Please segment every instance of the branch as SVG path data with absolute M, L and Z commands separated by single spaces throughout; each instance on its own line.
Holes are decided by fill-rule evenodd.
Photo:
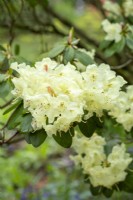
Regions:
M 24 137 L 23 136 L 15 139 L 16 136 L 20 134 L 19 132 L 16 132 L 14 135 L 7 140 L 6 141 L 2 140 L 4 141 L 0 141 L 0 146 L 2 146 L 6 144 L 7 145 L 9 145 L 20 142 L 20 141 L 24 140 Z
M 40 27 L 40 29 L 36 29 L 27 25 L 25 25 L 15 24 L 15 28 L 18 29 L 31 32 L 31 33 L 38 34 L 47 34 L 45 33 L 53 34 L 57 33 L 58 35 L 65 36 L 65 34 L 60 31 L 57 31 L 59 30 L 54 27 L 55 26 L 52 27 L 53 29 L 54 30 L 50 29 L 46 29 L 47 27 L 41 29 Z M 0 27 L 5 28 L 9 28 L 9 26 L 10 25 L 1 23 L 0 26 Z
M 9 104 L 10 106 L 10 103 L 14 100 L 12 99 L 10 100 L 4 104 L 5 105 L 0 106 L 0 109 L 2 109 L 8 106 Z
M 3 143 L 7 143 L 6 144 L 11 142 L 11 140 L 15 138 L 19 133 L 20 132 L 16 132 L 15 134 L 6 141 Z
M 110 68 L 113 69 L 121 69 L 127 66 L 131 63 L 132 63 L 133 59 L 131 59 L 126 62 L 118 66 L 112 67 Z

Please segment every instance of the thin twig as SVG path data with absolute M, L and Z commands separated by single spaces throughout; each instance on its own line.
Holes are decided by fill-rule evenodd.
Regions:
M 118 66 L 111 67 L 111 69 L 121 69 L 127 66 L 131 63 L 132 63 L 133 59 L 131 59 L 122 64 Z
M 18 132 L 17 132 L 7 140 L 3 143 L 10 143 L 12 139 L 13 139 L 20 133 Z
M 8 106 L 9 104 L 10 106 L 10 104 L 13 100 L 15 98 L 13 98 L 11 99 L 3 105 L 1 107 L 0 105 L 0 109 L 2 109 Z

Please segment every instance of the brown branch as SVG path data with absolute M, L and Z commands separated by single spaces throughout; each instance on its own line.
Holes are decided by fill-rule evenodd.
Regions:
M 118 66 L 111 67 L 111 69 L 117 70 L 115 69 L 121 69 L 127 66 L 131 63 L 133 62 L 133 59 L 131 59 L 126 62 Z
M 13 101 L 13 97 L 12 99 L 5 103 L 4 105 L 0 106 L 0 109 L 2 109 L 8 106 L 8 104 L 9 106 L 12 101 Z
M 18 137 L 18 138 L 16 138 L 21 133 L 17 131 L 13 136 L 11 136 L 11 137 L 5 141 L 4 139 L 2 141 L 0 141 L 0 146 L 7 144 L 6 145 L 11 145 L 11 144 L 17 143 L 21 141 L 24 140 L 24 137 L 22 136 L 22 137 Z M 16 139 L 15 138 L 16 138 Z
M 21 138 L 18 138 L 14 140 L 9 142 L 5 141 L 6 142 L 0 142 L 0 146 L 6 145 L 10 146 L 8 145 L 14 144 L 20 142 L 24 140 L 24 137 L 19 137 Z
M 52 25 L 50 26 L 54 29 L 53 30 L 51 29 L 47 29 L 47 27 L 38 29 L 36 29 L 27 25 L 25 25 L 15 24 L 15 28 L 21 30 L 27 31 L 35 34 L 47 34 L 45 33 L 53 34 L 57 34 L 63 36 L 65 36 L 65 34 L 60 31 L 57 30 L 59 29 L 57 29 L 53 26 Z M 7 29 L 5 28 L 9 28 L 9 26 L 10 25 L 6 24 L 1 23 L 0 25 L 1 27 Z
M 17 132 L 7 140 L 3 143 L 7 143 L 6 144 L 11 142 L 13 138 L 14 139 L 19 133 L 20 132 Z

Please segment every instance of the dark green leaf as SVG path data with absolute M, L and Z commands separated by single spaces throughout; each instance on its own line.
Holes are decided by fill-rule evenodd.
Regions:
M 113 49 L 106 49 L 104 53 L 105 57 L 111 57 L 116 51 Z
M 96 116 L 93 116 L 90 118 L 85 122 L 83 122 L 79 123 L 79 128 L 82 133 L 87 137 L 91 137 L 95 130 L 99 127 L 100 127 L 100 123 L 101 124 L 99 120 Z
M 67 47 L 64 52 L 64 64 L 68 64 L 67 63 L 72 61 L 74 58 L 75 51 L 73 47 L 72 49 L 71 45 L 70 47 Z
M 119 43 L 118 44 L 117 53 L 121 52 L 124 48 L 126 43 L 126 41 L 124 37 L 123 37 Z
M 113 192 L 113 190 L 111 189 L 105 188 L 104 187 L 102 191 L 104 195 L 108 198 L 112 196 Z
M 31 139 L 29 140 L 34 147 L 39 147 L 45 140 L 47 136 L 47 135 L 44 129 L 40 129 L 42 130 L 38 130 L 32 133 L 30 133 L 29 138 Z
M 24 136 L 25 139 L 28 144 L 31 144 L 30 138 L 30 134 L 33 134 L 31 133 L 25 133 Z
M 31 7 L 35 7 L 37 4 L 37 0 L 27 0 L 27 1 Z
M 73 129 L 71 129 L 67 132 L 62 132 L 58 133 L 55 135 L 53 135 L 53 137 L 58 144 L 65 148 L 69 148 L 72 144 Z
M 20 127 L 21 131 L 21 132 L 25 133 L 33 131 L 33 129 L 31 125 L 32 119 L 32 115 L 31 114 L 27 114 L 23 116 Z
M 6 50 L 1 44 L 0 46 L 0 50 L 2 51 L 6 51 Z
M 128 172 L 128 175 L 127 175 L 125 180 L 124 181 L 119 183 L 118 186 L 119 189 L 130 193 L 133 193 L 133 172 Z
M 113 41 L 103 40 L 100 45 L 99 49 L 101 50 L 105 49 L 110 46 L 110 45 L 112 42 Z
M 23 106 L 24 105 L 20 104 L 11 115 L 8 121 L 7 126 L 7 127 L 9 130 L 14 128 L 18 125 L 19 125 L 22 119 L 23 111 Z
M 126 41 L 127 46 L 132 50 L 133 50 L 133 39 L 129 38 L 127 38 Z
M 88 174 L 85 174 L 84 178 L 84 182 L 87 183 L 91 184 L 90 183 L 89 175 Z
M 81 51 L 77 49 L 76 51 L 75 49 L 75 58 L 77 58 L 82 64 L 86 66 L 90 64 L 94 64 L 94 61 L 88 54 Z
M 0 85 L 0 98 L 4 99 L 9 95 L 10 95 L 11 90 L 13 89 L 12 84 L 8 79 L 7 81 L 1 82 Z
M 48 56 L 51 58 L 53 58 L 57 56 L 62 53 L 66 46 L 63 44 L 58 44 L 60 45 L 56 45 L 52 50 L 48 52 Z
M 103 189 L 99 186 L 97 187 L 93 187 L 91 184 L 90 186 L 90 190 L 93 195 L 96 196 L 100 194 L 101 194 L 102 190 Z
M 18 105 L 22 104 L 22 100 L 17 101 L 16 103 L 12 104 L 8 107 L 9 108 L 5 110 L 3 114 L 4 115 L 15 109 L 17 106 L 18 108 Z
M 118 53 L 122 51 L 125 45 L 125 38 L 122 38 L 122 40 L 116 43 L 114 42 L 110 47 L 106 49 L 104 53 L 106 57 L 110 57 L 111 56 L 115 53 Z
M 20 47 L 17 43 L 15 46 L 14 53 L 15 51 L 15 55 L 19 55 L 20 51 Z
M 2 63 L 3 62 L 5 58 L 5 54 L 2 53 L 4 52 L 0 52 L 0 63 Z
M 0 70 L 4 72 L 8 70 L 9 68 L 9 61 L 7 57 L 6 56 L 0 66 Z

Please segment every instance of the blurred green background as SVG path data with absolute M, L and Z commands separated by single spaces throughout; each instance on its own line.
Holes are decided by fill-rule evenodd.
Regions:
M 103 196 L 95 197 L 91 195 L 88 184 L 84 183 L 84 180 L 81 171 L 75 167 L 69 157 L 72 152 L 72 149 L 67 150 L 60 147 L 53 140 L 49 138 L 39 148 L 35 148 L 23 141 L 9 146 L 3 146 L 0 150 L 0 200 L 44 200 L 97 200 L 101 199 L 102 200 L 107 199 Z M 92 5 L 90 6 L 87 1 L 77 0 L 51 0 L 49 2 L 56 13 L 67 20 L 81 30 L 85 35 L 89 35 L 89 37 L 99 42 L 103 39 L 104 35 L 101 29 L 101 22 L 103 18 L 102 14 Z M 62 39 L 62 35 L 58 34 L 48 33 L 43 32 L 39 34 L 32 33 L 32 32 L 25 29 L 15 29 L 15 38 L 12 43 L 11 48 L 14 54 L 18 45 L 19 45 L 19 56 L 24 58 L 25 60 L 33 62 L 39 58 L 40 54 L 44 53 L 53 47 L 54 43 L 59 41 Z M 10 29 L 3 26 L 4 15 L 1 11 L 0 22 L 1 22 L 0 33 L 0 44 L 6 46 L 10 39 Z M 52 18 L 53 23 L 64 36 L 68 34 L 69 30 L 69 27 L 64 25 L 56 18 Z M 132 195 L 125 193 L 116 192 L 110 199 L 117 200 L 128 200 L 132 199 Z M 83 36 L 83 45 L 90 49 L 98 49 L 98 46 L 91 43 L 86 44 Z M 25 14 L 25 20 L 32 24 L 34 29 L 34 21 L 27 16 L 30 12 Z M 3 123 L 7 120 L 7 116 L 2 115 L 3 109 L 0 113 L 1 122 Z M 113 134 L 116 130 L 112 129 L 112 124 L 108 124 Z M 2 0 L 0 0 L 1 5 L 0 9 L 2 10 Z M 4 12 L 8 19 L 8 13 Z M 17 4 L 20 1 L 13 1 Z M 26 2 L 32 2 L 36 2 L 31 0 Z M 47 20 L 51 20 L 49 15 Z M 110 62 L 115 63 L 114 59 Z M 18 21 L 22 19 L 17 18 Z

